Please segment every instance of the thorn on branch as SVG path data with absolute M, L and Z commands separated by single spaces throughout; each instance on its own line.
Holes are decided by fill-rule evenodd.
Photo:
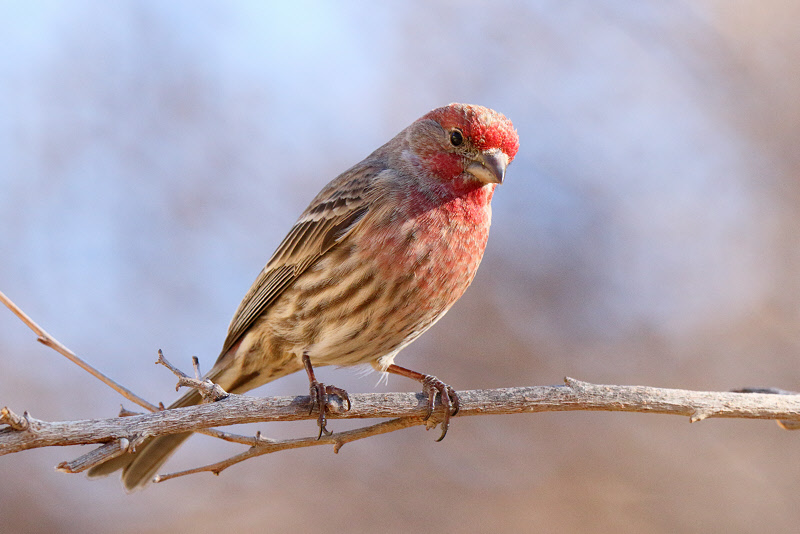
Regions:
M 30 423 L 28 419 L 28 412 L 24 412 L 23 417 L 16 414 L 7 407 L 3 407 L 0 411 L 0 424 L 8 425 L 12 430 L 19 431 L 26 431 L 30 429 Z
M 206 402 L 215 402 L 228 397 L 228 393 L 220 386 L 214 383 L 209 379 L 202 380 L 198 378 L 191 378 L 166 360 L 161 349 L 158 349 L 158 360 L 154 363 L 163 365 L 179 378 L 176 387 L 177 392 L 181 386 L 197 389 Z M 199 374 L 199 361 L 195 356 L 192 360 L 197 360 L 195 367 L 195 372 Z
M 690 423 L 694 423 L 699 422 L 709 417 L 714 414 L 709 411 L 702 410 L 696 409 L 690 417 Z
M 567 386 L 576 391 L 580 391 L 584 390 L 592 384 L 569 377 L 564 377 L 564 381 Z
M 118 414 L 118 417 L 127 417 L 139 415 L 142 415 L 142 413 L 138 412 L 131 411 L 127 409 L 122 405 L 120 405 L 120 410 Z

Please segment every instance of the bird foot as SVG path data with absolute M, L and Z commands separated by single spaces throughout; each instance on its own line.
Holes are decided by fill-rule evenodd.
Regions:
M 444 415 L 441 423 L 442 429 L 442 433 L 437 442 L 443 440 L 448 430 L 449 426 L 450 417 L 456 415 L 459 410 L 459 397 L 454 389 L 440 380 L 436 377 L 431 375 L 424 375 L 422 380 L 423 392 L 428 398 L 427 413 L 424 419 L 427 420 L 432 416 L 436 398 L 438 396 L 444 409 Z
M 323 433 L 327 436 L 333 433 L 327 430 L 326 425 L 327 421 L 326 412 L 328 411 L 330 403 L 329 399 L 329 395 L 333 395 L 339 398 L 342 406 L 347 405 L 344 411 L 350 411 L 351 405 L 348 393 L 344 389 L 334 386 L 326 385 L 315 380 L 310 382 L 310 394 L 311 400 L 309 414 L 313 413 L 315 408 L 319 410 L 318 421 L 319 430 L 318 439 L 322 437 Z
M 343 407 L 346 401 L 347 407 L 344 411 L 349 411 L 351 407 L 350 399 L 348 394 L 344 389 L 333 386 L 323 384 L 317 381 L 315 375 L 308 353 L 304 353 L 302 357 L 302 361 L 308 376 L 310 387 L 310 394 L 311 400 L 310 404 L 309 415 L 313 412 L 316 407 L 319 411 L 318 422 L 319 429 L 318 440 L 322 437 L 323 433 L 327 436 L 333 434 L 326 427 L 327 420 L 326 416 L 329 406 L 329 395 L 333 395 L 339 398 Z

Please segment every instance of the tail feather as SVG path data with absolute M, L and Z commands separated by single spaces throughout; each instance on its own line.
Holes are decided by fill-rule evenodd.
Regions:
M 130 491 L 140 489 L 147 485 L 157 473 L 160 468 L 177 448 L 181 444 L 189 437 L 192 433 L 182 433 L 148 438 L 138 446 L 135 452 L 117 457 L 91 468 L 88 472 L 88 476 L 92 478 L 106 476 L 122 468 L 122 481 L 126 489 Z M 177 408 L 195 405 L 200 403 L 202 398 L 197 390 L 192 390 L 172 404 L 169 408 Z
M 136 451 L 119 456 L 91 468 L 88 472 L 88 477 L 103 477 L 121 469 L 124 487 L 130 491 L 140 489 L 148 484 L 171 455 L 191 434 L 190 432 L 148 438 L 138 445 Z M 265 374 L 260 371 L 243 372 L 241 368 L 246 367 L 235 361 L 236 354 L 230 351 L 235 351 L 239 345 L 234 345 L 227 354 L 222 354 L 206 377 L 230 393 L 242 393 L 303 368 L 298 360 L 292 365 L 284 364 L 275 372 Z M 193 389 L 169 406 L 170 409 L 196 405 L 202 403 L 202 397 L 198 390 Z
M 182 443 L 189 437 L 192 433 L 183 433 L 156 437 L 145 443 L 141 449 L 132 455 L 130 462 L 123 469 L 121 480 L 127 491 L 134 491 L 142 488 L 149 484 L 160 468 Z

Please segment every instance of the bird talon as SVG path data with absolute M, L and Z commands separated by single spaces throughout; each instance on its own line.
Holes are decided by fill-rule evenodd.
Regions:
M 442 430 L 442 434 L 436 441 L 442 441 L 446 435 L 449 428 L 450 417 L 456 415 L 459 410 L 459 399 L 455 390 L 451 387 L 432 375 L 425 375 L 422 381 L 423 387 L 423 393 L 427 395 L 428 399 L 427 406 L 427 413 L 423 420 L 427 421 L 432 415 L 437 394 L 444 409 L 444 414 L 441 424 Z
M 309 415 L 313 412 L 315 408 L 319 410 L 318 421 L 319 433 L 317 439 L 321 439 L 322 435 L 330 436 L 334 433 L 326 428 L 327 422 L 327 418 L 326 414 L 329 408 L 329 395 L 333 395 L 338 396 L 343 406 L 347 402 L 347 410 L 351 409 L 351 405 L 348 393 L 344 389 L 323 384 L 315 380 L 310 383 L 310 408 Z
M 458 395 L 453 388 L 447 385 L 447 394 L 451 402 L 452 410 L 450 414 L 451 416 L 455 416 L 459 412 L 460 408 L 460 404 Z
M 317 440 L 321 439 L 322 435 L 330 436 L 334 433 L 330 431 L 326 428 L 327 421 L 324 410 L 320 410 L 320 413 L 318 419 L 319 432 L 318 435 Z

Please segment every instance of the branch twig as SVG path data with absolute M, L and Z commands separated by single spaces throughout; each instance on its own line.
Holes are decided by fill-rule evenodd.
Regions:
M 394 419 L 365 427 L 333 434 L 329 436 L 301 438 L 278 441 L 257 441 L 249 450 L 219 462 L 196 468 L 163 475 L 158 475 L 154 478 L 153 482 L 163 482 L 170 479 L 202 472 L 209 472 L 218 475 L 225 469 L 248 459 L 258 456 L 290 449 L 321 445 L 333 445 L 333 450 L 336 454 L 344 444 L 361 439 L 406 428 L 425 423 L 420 416 Z
M 4 304 L 38 336 L 38 341 L 43 344 L 55 350 L 86 371 L 116 391 L 121 395 L 130 401 L 150 411 L 157 411 L 159 408 L 153 405 L 91 366 L 62 344 L 38 325 L 4 294 L 0 290 L 0 301 Z

